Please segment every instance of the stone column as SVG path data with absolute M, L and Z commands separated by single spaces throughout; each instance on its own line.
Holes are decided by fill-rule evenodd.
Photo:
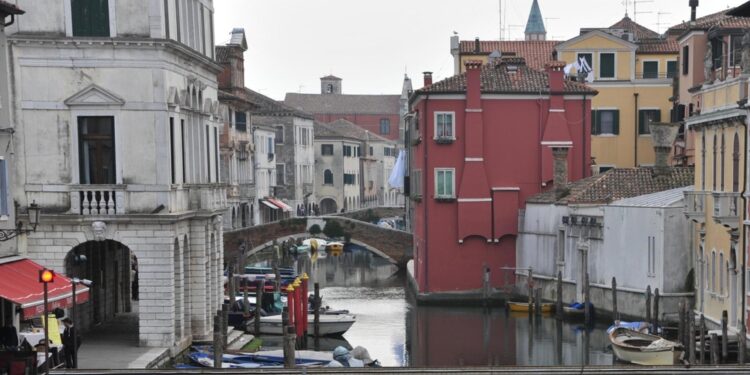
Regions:
M 560 192 L 564 189 L 568 182 L 568 155 L 570 148 L 568 147 L 553 147 L 552 152 L 554 160 L 553 175 L 553 180 L 554 186 L 556 191 Z

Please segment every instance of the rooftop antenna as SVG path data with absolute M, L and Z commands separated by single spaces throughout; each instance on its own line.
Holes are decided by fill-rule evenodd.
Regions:
M 544 19 L 546 30 L 548 34 L 551 34 L 550 20 L 558 20 L 561 18 L 555 17 L 545 17 Z M 549 39 L 552 40 L 556 40 L 553 38 Z
M 657 11 L 657 22 L 656 24 L 657 28 L 657 32 L 661 34 L 661 26 L 664 25 L 669 24 L 666 22 L 662 23 L 661 20 L 661 16 L 663 15 L 667 15 L 671 14 L 671 12 L 667 12 Z
M 625 17 L 628 17 L 628 12 L 630 1 L 628 0 L 623 0 L 621 4 L 624 5 L 625 9 Z
M 649 11 L 645 12 L 638 12 L 637 9 L 637 5 L 641 3 L 652 3 L 655 1 L 651 0 L 632 0 L 633 4 L 633 21 L 637 23 L 637 18 L 638 14 L 644 14 L 653 13 Z
M 298 93 L 302 93 L 302 91 L 305 86 L 303 85 L 299 85 L 298 88 Z
M 503 3 L 502 0 L 499 0 L 499 40 L 502 41 L 503 39 L 503 14 L 502 7 Z

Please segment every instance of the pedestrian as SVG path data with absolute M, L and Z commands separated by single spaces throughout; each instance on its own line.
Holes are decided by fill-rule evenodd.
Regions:
M 77 368 L 77 345 L 78 347 L 76 332 L 73 322 L 69 317 L 67 317 L 61 320 L 65 327 L 62 336 L 62 341 L 65 360 L 66 368 Z
M 138 268 L 137 261 L 134 260 L 131 269 L 131 290 L 132 300 L 137 301 L 138 301 L 139 297 L 139 287 L 138 272 Z

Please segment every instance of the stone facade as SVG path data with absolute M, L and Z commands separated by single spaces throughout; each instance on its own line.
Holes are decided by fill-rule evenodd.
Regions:
M 217 75 L 221 68 L 213 62 L 212 1 L 151 1 L 145 8 L 141 2 L 126 0 L 108 2 L 106 23 L 101 19 L 75 19 L 88 12 L 73 12 L 74 5 L 87 7 L 91 4 L 60 1 L 21 0 L 17 3 L 29 12 L 24 21 L 9 28 L 16 116 L 13 138 L 14 154 L 19 156 L 13 175 L 13 198 L 24 209 L 34 200 L 42 208 L 41 224 L 34 233 L 19 239 L 19 253 L 66 274 L 98 281 L 92 287 L 92 297 L 81 328 L 94 321 L 109 319 L 132 308 L 132 287 L 137 285 L 139 345 L 183 349 L 193 340 L 212 337 L 211 315 L 219 308 L 223 295 L 220 280 L 223 266 L 222 215 L 227 209 L 226 190 L 220 182 L 218 135 L 222 123 L 217 96 Z M 97 250 L 101 268 L 89 263 L 83 266 L 66 262 L 71 253 Z M 187 14 L 204 14 L 201 19 Z

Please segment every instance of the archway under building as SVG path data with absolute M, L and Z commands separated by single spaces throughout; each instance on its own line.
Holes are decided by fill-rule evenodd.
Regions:
M 338 206 L 336 201 L 332 198 L 325 198 L 320 201 L 320 214 L 322 215 L 333 214 L 338 212 Z

